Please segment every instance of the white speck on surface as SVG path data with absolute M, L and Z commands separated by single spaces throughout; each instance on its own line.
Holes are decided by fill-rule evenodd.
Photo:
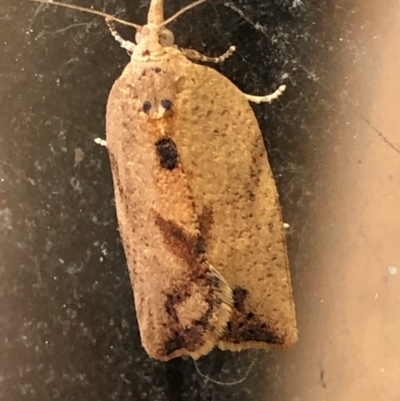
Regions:
M 397 273 L 397 267 L 393 266 L 389 266 L 388 268 L 389 274 L 394 275 L 398 274 Z
M 97 144 L 101 146 L 105 146 L 106 148 L 107 144 L 106 140 L 104 140 L 100 138 L 96 138 L 95 137 L 94 142 Z
M 100 248 L 101 250 L 101 254 L 102 252 L 103 256 L 106 256 L 108 253 L 106 246 L 107 245 L 103 243 Z
M 9 230 L 10 232 L 13 228 L 13 224 L 12 226 L 13 218 L 11 209 L 6 207 L 7 208 L 0 209 L 0 227 L 1 231 Z
M 302 0 L 293 0 L 292 7 L 295 8 L 303 5 Z

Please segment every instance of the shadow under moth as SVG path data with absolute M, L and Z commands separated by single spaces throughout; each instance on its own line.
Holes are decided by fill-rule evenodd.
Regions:
M 268 161 L 261 133 L 249 102 L 270 102 L 284 92 L 284 85 L 270 95 L 260 97 L 244 94 L 224 76 L 210 68 L 192 61 L 221 62 L 234 51 L 233 47 L 220 57 L 210 58 L 191 50 L 177 48 L 173 43 L 173 34 L 164 27 L 179 14 L 206 0 L 200 0 L 185 8 L 166 21 L 163 15 L 163 0 L 151 0 L 147 25 L 126 24 L 136 27 L 136 44 L 122 39 L 110 23 L 119 19 L 108 16 L 106 20 L 114 37 L 131 55 L 131 60 L 113 86 L 108 100 L 106 116 L 106 141 L 101 141 L 108 149 L 113 176 L 118 222 L 133 289 L 142 344 L 151 357 L 164 361 L 184 355 L 197 359 L 217 346 L 223 350 L 237 351 L 249 348 L 286 348 L 298 340 L 284 229 L 276 187 Z

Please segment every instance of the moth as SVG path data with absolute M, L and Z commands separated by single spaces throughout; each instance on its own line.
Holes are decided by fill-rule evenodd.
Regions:
M 123 40 L 111 25 L 113 17 L 106 18 L 115 38 L 131 55 L 131 60 L 113 86 L 108 101 L 106 115 L 106 142 L 112 170 L 118 223 L 131 279 L 142 344 L 151 357 L 164 361 L 184 355 L 196 359 L 208 353 L 216 346 L 223 350 L 238 351 L 249 348 L 287 348 L 297 340 L 295 313 L 283 224 L 278 195 L 259 127 L 249 102 L 271 102 L 283 92 L 284 86 L 268 96 L 254 96 L 243 93 L 225 77 L 210 67 L 195 63 L 199 61 L 221 62 L 233 52 L 233 47 L 220 57 L 210 58 L 191 50 L 179 49 L 173 42 L 173 34 L 165 26 L 183 12 L 205 1 L 200 0 L 185 8 L 166 21 L 163 15 L 163 0 L 151 0 L 147 23 L 144 27 L 132 24 L 137 30 L 135 43 Z

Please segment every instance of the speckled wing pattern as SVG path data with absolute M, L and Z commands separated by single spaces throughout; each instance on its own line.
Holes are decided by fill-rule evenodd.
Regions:
M 195 64 L 191 66 L 190 75 L 181 86 L 176 103 L 176 127 L 174 139 L 177 145 L 193 197 L 209 261 L 224 277 L 233 291 L 234 299 L 233 313 L 226 330 L 218 343 L 220 349 L 237 350 L 249 348 L 287 348 L 297 341 L 297 331 L 284 228 L 276 185 L 269 165 L 261 133 L 255 116 L 247 100 L 241 91 L 225 77 L 209 67 Z
M 231 314 L 232 292 L 223 277 L 209 264 L 193 200 L 174 140 L 176 112 L 167 109 L 177 100 L 174 93 L 177 75 L 170 76 L 168 62 L 153 65 L 149 62 L 141 64 L 130 63 L 114 85 L 110 94 L 107 109 L 107 144 L 112 168 L 118 221 L 134 292 L 137 315 L 143 345 L 150 356 L 160 360 L 167 360 L 184 354 L 197 358 L 211 350 L 222 335 Z

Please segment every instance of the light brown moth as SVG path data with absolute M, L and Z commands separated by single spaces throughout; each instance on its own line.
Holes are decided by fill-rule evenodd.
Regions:
M 164 22 L 162 0 L 151 0 L 147 25 L 137 27 L 136 44 L 123 40 L 111 26 L 111 32 L 121 45 L 131 53 L 131 60 L 113 86 L 108 101 L 106 117 L 106 144 L 111 161 L 118 221 L 132 284 L 142 344 L 151 357 L 165 361 L 184 355 L 197 359 L 217 346 L 221 349 L 237 351 L 249 348 L 286 348 L 297 340 L 295 313 L 285 241 L 285 234 L 276 187 L 268 161 L 261 133 L 249 102 L 270 102 L 283 92 L 283 86 L 270 95 L 260 97 L 244 94 L 226 78 L 211 68 L 190 61 L 221 61 L 232 53 L 233 47 L 222 57 L 208 58 L 192 50 L 179 50 L 173 43 L 173 34 L 164 26 L 184 11 L 206 0 L 199 0 Z

